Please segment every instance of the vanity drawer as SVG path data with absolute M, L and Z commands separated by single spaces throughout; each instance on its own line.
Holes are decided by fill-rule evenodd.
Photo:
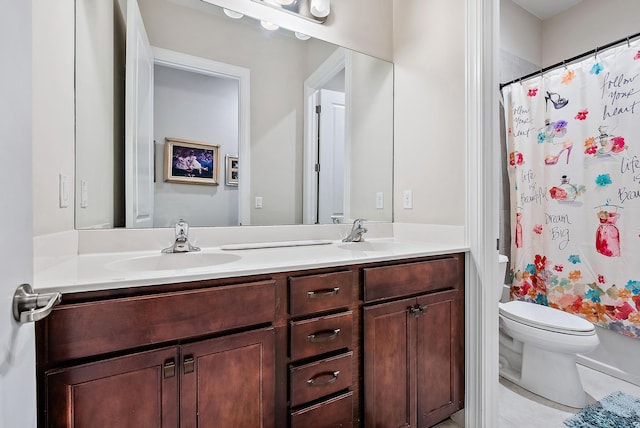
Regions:
M 299 366 L 294 366 L 290 368 L 290 399 L 292 408 L 307 402 L 312 401 L 350 387 L 352 383 L 352 351 L 348 353 Z
M 291 423 L 291 428 L 353 428 L 353 392 L 350 391 L 342 395 L 309 407 L 295 411 L 290 413 Z
M 114 299 L 57 306 L 44 321 L 49 340 L 45 352 L 46 361 L 50 363 L 97 355 L 138 347 L 145 346 L 272 322 L 275 317 L 275 281 L 268 280 L 250 283 Z
M 289 278 L 289 311 L 292 316 L 304 315 L 347 306 L 352 302 L 352 296 L 353 272 L 335 272 L 331 273 Z
M 457 288 L 460 282 L 459 261 L 458 257 L 449 257 L 440 259 L 411 263 L 363 269 L 364 273 L 364 301 L 367 302 L 410 295 L 430 291 Z
M 352 311 L 347 311 L 339 314 L 320 317 L 304 320 L 290 322 L 291 336 L 291 358 L 295 360 L 312 356 L 344 348 L 350 347 L 352 343 Z

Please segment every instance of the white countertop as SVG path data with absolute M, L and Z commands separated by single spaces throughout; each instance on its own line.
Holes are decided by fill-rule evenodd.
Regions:
M 396 230 L 395 236 L 367 239 L 362 243 L 344 243 L 339 240 L 318 240 L 318 245 L 313 245 L 267 248 L 225 250 L 225 245 L 205 247 L 199 252 L 180 254 L 160 254 L 160 248 L 150 251 L 101 252 L 56 257 L 55 263 L 39 263 L 34 273 L 34 288 L 39 292 L 59 291 L 64 293 L 110 289 L 253 275 L 401 259 L 468 251 L 468 246 L 464 242 L 460 233 L 416 233 L 416 231 Z M 406 234 L 412 238 L 406 240 Z

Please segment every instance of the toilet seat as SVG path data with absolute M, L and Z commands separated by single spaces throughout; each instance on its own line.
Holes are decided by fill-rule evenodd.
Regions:
M 537 304 L 524 301 L 511 301 L 511 302 L 499 304 L 499 311 L 500 315 L 514 321 L 536 328 L 558 333 L 573 335 L 586 336 L 595 334 L 595 328 L 593 324 L 575 315 L 567 313 L 561 310 Z

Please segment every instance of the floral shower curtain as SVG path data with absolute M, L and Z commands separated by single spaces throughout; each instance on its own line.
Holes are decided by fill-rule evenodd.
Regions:
M 581 316 L 594 323 L 632 337 L 640 337 L 640 44 L 636 41 L 589 56 L 580 62 L 558 68 L 541 76 L 503 87 L 511 199 L 512 245 L 512 297 L 551 306 Z

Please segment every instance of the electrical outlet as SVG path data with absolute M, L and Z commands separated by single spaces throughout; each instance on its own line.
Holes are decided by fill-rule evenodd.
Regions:
M 376 209 L 383 209 L 384 207 L 384 199 L 383 192 L 377 192 L 376 195 Z
M 255 207 L 256 209 L 260 209 L 263 208 L 263 198 L 260 196 L 256 196 L 255 199 Z
M 413 201 L 412 190 L 404 190 L 403 193 L 403 208 L 406 209 L 412 209 L 413 207 Z

